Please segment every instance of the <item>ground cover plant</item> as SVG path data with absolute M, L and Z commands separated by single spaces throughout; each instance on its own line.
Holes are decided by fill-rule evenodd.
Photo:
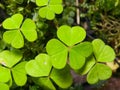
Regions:
M 77 16 L 76 12 L 76 8 L 78 9 L 79 6 L 75 6 L 77 2 L 70 0 L 72 1 L 56 0 L 8 0 L 4 1 L 1 1 L 1 7 L 5 16 L 4 20 L 1 20 L 0 33 L 0 89 L 3 90 L 27 90 L 25 89 L 32 90 L 71 90 L 74 83 L 74 79 L 73 75 L 70 71 L 74 71 L 74 74 L 77 74 L 81 76 L 86 76 L 86 80 L 88 84 L 93 85 L 91 84 L 96 84 L 102 81 L 106 81 L 108 79 L 112 76 L 112 69 L 105 63 L 113 62 L 116 56 L 114 49 L 100 38 L 96 38 L 92 39 L 89 36 L 88 30 L 82 24 L 80 25 L 76 20 L 75 24 L 75 16 Z M 83 5 L 85 5 L 85 1 L 81 4 L 80 8 Z M 117 0 L 115 5 L 118 6 L 119 2 Z M 87 13 L 89 17 L 91 17 L 91 13 Z M 86 16 L 87 14 L 83 14 L 83 18 Z M 82 17 L 80 13 L 79 17 Z M 98 5 L 98 0 L 96 4 Z M 105 12 L 110 11 L 106 10 Z

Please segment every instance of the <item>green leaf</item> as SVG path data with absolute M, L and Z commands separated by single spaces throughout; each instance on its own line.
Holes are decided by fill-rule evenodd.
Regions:
M 53 68 L 53 69 L 50 76 L 53 81 L 60 87 L 63 88 L 67 88 L 71 86 L 72 82 L 72 77 L 70 71 L 70 69 L 67 65 L 65 68 L 61 69 L 57 69 Z
M 39 6 L 43 6 L 47 5 L 49 0 L 36 0 L 36 4 Z
M 11 51 L 5 50 L 1 52 L 0 55 L 0 62 L 2 62 L 4 66 L 11 68 L 12 67 L 22 59 L 22 55 L 21 52 L 17 51 Z
M 14 14 L 12 17 L 8 18 L 3 21 L 3 27 L 6 29 L 19 29 L 22 22 L 23 18 L 22 14 Z
M 52 57 L 51 61 L 52 59 L 52 64 L 55 68 L 60 69 L 64 68 L 67 62 L 67 60 L 68 50 L 66 46 L 62 44 L 59 40 L 55 39 L 51 39 L 50 42 L 49 40 L 46 46 L 47 53 Z
M 81 55 L 73 49 L 71 49 L 69 53 L 69 63 L 72 68 L 76 70 L 81 68 L 85 63 L 85 57 Z
M 66 25 L 64 25 L 60 27 L 59 28 L 57 32 L 57 35 L 59 39 L 65 43 L 66 45 L 71 46 L 72 46 L 84 40 L 86 36 L 86 33 L 84 29 L 78 26 L 76 26 L 72 27 L 72 28 Z
M 16 84 L 19 86 L 21 86 L 25 85 L 25 84 L 27 80 L 26 71 L 25 70 L 25 66 L 26 62 L 22 62 L 18 64 L 13 68 L 12 69 L 12 74 Z
M 10 44 L 14 47 L 16 48 L 20 48 L 24 46 L 24 40 L 22 35 L 20 31 L 18 30 L 14 30 L 10 31 L 6 31 L 3 35 L 3 39 L 6 43 Z
M 87 76 L 87 79 L 88 83 L 93 84 L 97 83 L 99 80 L 105 80 L 111 77 L 112 73 L 112 70 L 107 66 L 103 64 L 97 63 L 90 71 Z
M 35 78 L 33 79 L 35 83 L 39 85 L 45 90 L 56 90 L 56 89 L 53 84 L 49 78 L 50 77 L 41 77 L 39 78 Z
M 63 9 L 62 2 L 62 0 L 46 0 L 42 1 L 44 0 L 39 1 L 41 0 L 36 0 L 36 4 L 39 6 L 44 6 L 40 8 L 39 11 L 39 15 L 43 18 L 48 18 L 46 19 L 51 20 L 55 18 L 55 14 L 59 14 L 62 13 Z
M 10 76 L 10 70 L 4 67 L 3 68 L 0 64 L 0 82 L 8 82 L 10 79 L 11 74 Z M 1 61 L 0 63 L 2 63 Z M 0 90 L 1 90 L 1 89 L 0 88 Z
M 48 18 L 46 19 L 51 20 L 55 18 L 55 16 L 54 12 L 53 12 L 48 8 L 50 7 L 44 7 L 40 9 L 39 10 L 39 15 L 43 18 Z
M 1 83 L 0 84 L 0 90 L 9 90 L 9 86 L 7 84 Z
M 35 41 L 37 38 L 36 26 L 33 20 L 29 19 L 26 19 L 23 23 L 21 29 L 21 31 L 27 40 L 33 42 L 31 41 Z
M 95 63 L 95 57 L 94 59 L 93 55 L 89 56 L 86 60 L 86 63 L 85 64 L 78 72 L 79 74 L 83 75 L 87 74 L 94 65 Z
M 69 57 L 70 63 L 69 63 L 72 68 L 75 69 L 79 69 L 84 65 L 86 57 L 90 56 L 92 52 L 92 44 L 89 42 L 85 42 L 81 43 L 70 48 L 69 53 Z
M 35 57 L 35 60 L 31 60 L 28 62 L 27 63 L 25 67 L 26 70 L 28 74 L 34 77 L 47 76 L 48 76 L 50 72 L 52 67 L 50 57 L 46 54 L 39 54 L 39 55 Z
M 109 46 L 104 44 L 104 42 L 103 41 L 99 39 L 96 39 L 92 42 L 94 54 L 97 60 L 97 61 L 102 62 L 110 62 L 114 60 L 115 58 L 115 53 L 113 49 Z

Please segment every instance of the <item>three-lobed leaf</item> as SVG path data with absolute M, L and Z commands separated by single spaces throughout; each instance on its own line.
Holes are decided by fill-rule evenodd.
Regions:
M 37 38 L 36 26 L 34 22 L 33 21 L 33 20 L 26 18 L 22 25 L 23 18 L 22 14 L 15 14 L 9 18 L 5 19 L 3 22 L 3 27 L 8 30 L 10 30 L 5 32 L 4 32 L 3 36 L 3 40 L 7 43 L 12 45 L 12 46 L 16 48 L 20 48 L 24 46 L 24 43 L 23 34 L 27 40 L 31 42 L 35 41 Z
M 43 0 L 39 1 L 41 0 L 36 0 L 36 4 L 39 6 L 44 6 L 40 8 L 39 11 L 39 15 L 43 18 L 48 18 L 46 19 L 51 20 L 55 18 L 55 14 L 59 14 L 63 11 L 62 0 Z

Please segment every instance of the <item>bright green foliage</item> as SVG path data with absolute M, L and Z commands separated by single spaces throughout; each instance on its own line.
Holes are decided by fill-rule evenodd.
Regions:
M 90 71 L 87 76 L 87 79 L 88 83 L 93 84 L 97 83 L 99 79 L 100 80 L 105 80 L 111 77 L 112 73 L 112 70 L 107 66 L 103 64 L 97 63 Z
M 60 27 L 59 26 L 57 33 L 58 38 L 67 45 L 70 46 L 72 46 L 84 40 L 86 36 L 86 32 L 85 31 L 82 27 L 76 26 L 75 26 L 71 28 L 70 26 L 64 25 Z
M 55 18 L 55 14 L 59 14 L 63 11 L 62 0 L 36 0 L 36 4 L 39 6 L 44 6 L 39 9 L 39 15 L 43 18 L 47 18 L 45 19 L 51 20 Z
M 55 39 L 51 39 L 47 44 L 46 49 L 48 53 L 52 58 L 51 61 L 52 61 L 52 65 L 57 68 L 60 69 L 65 67 L 67 60 L 68 51 L 66 46 L 62 44 L 59 40 Z
M 8 69 L 4 67 L 0 66 L 0 82 L 8 82 L 10 79 L 10 73 L 9 69 Z M 5 77 L 5 78 L 4 79 L 4 77 Z
M 51 78 L 56 84 L 62 88 L 68 88 L 72 83 L 72 77 L 70 71 L 70 69 L 67 65 L 65 68 L 60 70 L 56 69 L 53 69 L 50 76 Z
M 58 30 L 57 33 L 58 38 L 63 42 L 58 41 L 60 40 L 54 39 L 50 40 L 47 44 L 46 49 L 48 53 L 52 58 L 52 64 L 55 68 L 60 69 L 64 68 L 67 62 L 67 59 L 69 53 L 70 66 L 74 69 L 79 69 L 84 65 L 86 57 L 88 57 L 92 52 L 92 47 L 91 43 L 88 42 L 80 43 L 79 42 L 83 41 L 84 37 L 85 39 L 86 34 L 85 30 L 82 28 L 78 26 L 72 27 L 72 28 L 66 25 L 61 26 Z M 66 47 L 64 44 L 64 43 L 67 45 Z M 78 45 L 75 45 L 76 44 Z
M 25 68 L 25 66 L 26 62 L 22 62 L 18 64 L 17 63 L 22 59 L 22 55 L 21 52 L 20 52 L 16 50 L 8 51 L 9 50 L 5 50 L 1 52 L 0 55 L 0 64 L 3 66 L 0 66 L 0 73 L 1 71 L 0 78 L 0 82 L 6 82 L 10 81 L 10 87 L 12 83 L 11 77 L 12 77 L 13 77 L 15 81 L 18 86 L 22 86 L 26 83 L 27 79 Z M 11 76 L 11 72 L 12 72 L 12 76 Z
M 34 77 L 47 76 L 48 76 L 51 70 L 52 66 L 50 58 L 47 54 L 39 54 L 39 55 L 35 57 L 35 60 L 31 60 L 27 63 L 25 68 L 28 74 Z
M 26 74 L 25 67 L 26 62 L 22 62 L 18 64 L 14 67 L 13 66 L 12 73 L 15 83 L 19 86 L 21 86 L 25 85 L 27 78 Z
M 4 31 L 3 38 L 6 43 L 10 44 L 14 47 L 16 48 L 20 48 L 24 46 L 24 40 L 22 34 L 23 34 L 28 41 L 32 42 L 36 40 L 37 38 L 36 26 L 34 22 L 30 19 L 29 18 L 25 19 L 25 20 L 22 25 L 23 17 L 21 14 L 16 14 L 11 17 L 6 19 L 5 20 L 3 23 L 3 27 L 8 30 L 10 30 L 5 32 Z
M 103 41 L 99 39 L 95 39 L 92 43 L 93 47 L 93 51 L 96 58 L 98 62 L 109 62 L 113 61 L 115 57 L 115 53 L 113 49 L 109 46 L 104 44 L 104 42 Z
M 88 73 L 95 63 L 95 57 L 94 59 L 93 55 L 92 55 L 86 59 L 86 62 L 84 66 L 78 71 L 76 72 L 78 72 L 82 75 L 84 75 Z
M 115 58 L 115 53 L 114 51 L 110 46 L 106 45 L 105 44 L 102 40 L 98 39 L 96 39 L 92 41 L 93 49 L 93 54 L 95 55 L 88 57 L 86 61 L 87 61 L 85 65 L 79 70 L 80 74 L 81 74 L 83 75 L 88 73 L 87 78 L 88 83 L 93 84 L 97 83 L 99 80 L 105 80 L 109 78 L 110 78 L 111 74 L 112 76 L 112 71 L 109 67 L 105 65 L 100 63 L 101 62 L 109 62 L 114 60 Z
M 0 60 L 1 64 L 9 68 L 11 68 L 17 63 L 21 60 L 22 56 L 22 54 L 18 51 L 14 51 L 16 50 L 12 51 L 5 50 L 1 52 L 0 55 Z
M 36 78 L 35 77 L 34 82 L 39 85 L 45 90 L 56 90 L 56 89 L 49 77 L 39 77 L 41 78 Z
M 0 84 L 0 90 L 9 90 L 9 86 L 7 84 L 1 83 Z
M 87 58 L 90 54 L 91 56 L 92 50 L 92 46 L 90 42 L 83 42 L 79 44 L 74 46 L 70 49 L 69 54 L 70 66 L 74 69 L 79 69 L 85 64 L 86 56 Z

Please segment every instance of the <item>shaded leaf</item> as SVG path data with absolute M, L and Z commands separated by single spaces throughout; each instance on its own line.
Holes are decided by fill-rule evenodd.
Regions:
M 53 84 L 49 78 L 50 77 L 39 77 L 41 78 L 37 78 L 33 79 L 35 83 L 39 85 L 45 90 L 56 90 L 56 89 Z
M 93 84 L 97 83 L 99 79 L 100 80 L 105 80 L 111 77 L 112 73 L 112 70 L 107 66 L 103 64 L 97 63 L 90 71 L 87 76 L 87 79 L 88 83 Z
M 71 86 L 72 82 L 72 77 L 70 71 L 70 69 L 67 65 L 64 69 L 60 69 L 60 70 L 53 68 L 53 69 L 50 76 L 53 81 L 60 87 L 63 88 L 67 88 Z

